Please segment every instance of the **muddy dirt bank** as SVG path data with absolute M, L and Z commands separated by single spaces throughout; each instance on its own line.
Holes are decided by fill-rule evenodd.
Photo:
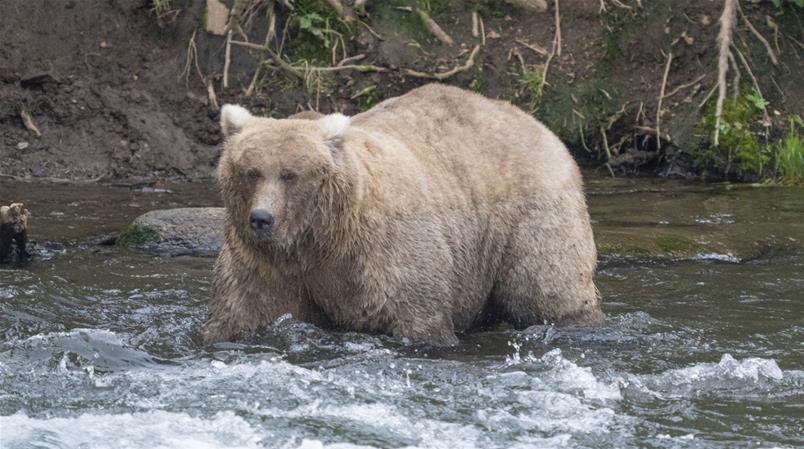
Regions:
M 567 0 L 549 3 L 546 11 L 523 9 L 501 1 L 401 0 L 367 3 L 364 11 L 334 12 L 325 1 L 297 0 L 292 12 L 280 2 L 260 1 L 244 12 L 242 31 L 231 39 L 252 45 L 230 45 L 231 65 L 225 70 L 225 38 L 208 32 L 211 19 L 206 0 L 171 1 L 167 9 L 158 11 L 150 0 L 5 0 L 0 9 L 0 141 L 0 176 L 112 181 L 176 179 L 199 180 L 210 178 L 221 139 L 217 129 L 218 113 L 209 96 L 210 85 L 218 103 L 237 101 L 262 114 L 280 117 L 306 109 L 353 114 L 451 71 L 442 81 L 512 101 L 544 121 L 566 141 L 582 164 L 620 175 L 639 172 L 665 175 L 752 178 L 734 168 L 711 167 L 698 149 L 707 147 L 711 131 L 706 125 L 716 83 L 718 18 L 722 9 L 722 1 L 618 1 Z M 787 1 L 781 5 L 742 1 L 745 17 L 769 43 L 779 62 L 773 66 L 766 49 L 743 20 L 735 30 L 735 44 L 757 77 L 772 124 L 765 130 L 757 110 L 740 124 L 773 141 L 784 134 L 790 115 L 804 114 L 802 9 Z M 739 80 L 729 78 L 740 99 L 754 91 L 746 69 Z M 455 43 L 448 46 L 425 26 L 422 17 L 432 18 Z M 281 65 L 260 48 L 264 42 L 281 57 Z M 561 28 L 560 55 L 555 46 L 557 17 Z M 346 64 L 353 69 L 316 70 Z M 225 71 L 229 87 L 222 87 Z

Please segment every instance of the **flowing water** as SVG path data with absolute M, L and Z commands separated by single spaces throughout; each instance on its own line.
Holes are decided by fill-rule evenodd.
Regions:
M 0 184 L 0 201 L 25 200 L 31 211 L 31 237 L 39 243 L 35 261 L 23 267 L 0 266 L 0 448 L 243 448 L 266 447 L 295 448 L 419 447 L 426 448 L 737 448 L 804 447 L 804 190 L 783 188 L 737 188 L 693 186 L 656 181 L 594 179 L 589 183 L 590 207 L 598 236 L 621 235 L 626 242 L 666 228 L 703 240 L 726 239 L 731 246 L 759 248 L 746 258 L 731 252 L 696 254 L 692 257 L 603 256 L 597 280 L 609 319 L 606 327 L 594 331 L 536 326 L 523 331 L 500 330 L 463 336 L 458 348 L 438 349 L 407 345 L 387 337 L 325 331 L 287 319 L 250 341 L 205 347 L 199 342 L 199 328 L 204 319 L 211 258 L 159 257 L 96 244 L 140 213 L 153 208 L 214 204 L 218 201 L 209 187 L 175 186 L 168 191 L 114 187 L 74 187 Z

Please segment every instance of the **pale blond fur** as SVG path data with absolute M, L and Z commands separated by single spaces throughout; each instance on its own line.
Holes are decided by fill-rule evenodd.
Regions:
M 248 118 L 244 126 L 228 136 L 217 173 L 227 211 L 226 241 L 215 267 L 212 296 L 203 335 L 208 342 L 227 339 L 268 324 L 283 314 L 329 327 L 394 335 L 435 344 L 456 344 L 456 334 L 503 319 L 518 328 L 541 323 L 595 325 L 604 321 L 593 279 L 597 257 L 578 168 L 562 142 L 535 119 L 511 105 L 452 87 L 431 84 L 384 102 L 350 120 L 330 115 L 317 120 Z M 255 207 L 270 210 L 276 220 L 271 235 L 256 233 L 249 228 L 248 215 Z M 237 128 L 224 123 L 224 130 Z

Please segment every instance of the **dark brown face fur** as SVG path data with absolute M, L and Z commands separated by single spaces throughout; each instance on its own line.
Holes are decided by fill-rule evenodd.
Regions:
M 252 132 L 246 131 L 229 144 L 222 158 L 219 174 L 219 183 L 224 191 L 223 196 L 231 224 L 241 237 L 262 247 L 289 249 L 303 240 L 305 233 L 309 230 L 321 202 L 319 197 L 324 194 L 333 168 L 331 149 L 328 144 L 303 131 L 308 127 L 300 125 L 298 131 L 289 126 L 263 127 Z M 258 222 L 255 226 L 255 216 L 263 216 L 270 215 L 271 224 Z

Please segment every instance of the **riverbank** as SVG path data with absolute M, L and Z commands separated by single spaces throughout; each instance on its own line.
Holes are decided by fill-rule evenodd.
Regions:
M 220 142 L 217 106 L 226 102 L 242 103 L 261 115 L 281 117 L 306 109 L 354 114 L 426 82 L 446 82 L 512 102 L 535 115 L 561 136 L 581 164 L 619 176 L 641 174 L 688 178 L 750 180 L 779 176 L 780 142 L 789 134 L 793 117 L 804 115 L 804 90 L 802 9 L 791 2 L 742 3 L 734 30 L 733 57 L 718 146 L 713 145 L 721 2 L 675 1 L 582 1 L 524 2 L 537 6 L 527 9 L 496 0 L 466 2 L 450 0 L 367 2 L 364 9 L 335 10 L 324 0 L 297 0 L 293 10 L 276 1 L 251 2 L 239 21 L 241 32 L 227 41 L 209 8 L 218 1 L 72 1 L 49 7 L 44 0 L 10 0 L 0 5 L 0 39 L 9 44 L 0 49 L 0 176 L 10 179 L 153 182 L 199 180 L 211 177 Z

